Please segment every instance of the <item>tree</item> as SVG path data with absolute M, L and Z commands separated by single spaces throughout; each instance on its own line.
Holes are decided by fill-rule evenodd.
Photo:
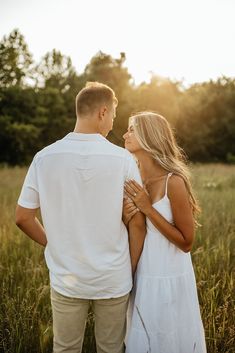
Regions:
M 37 82 L 37 86 L 42 87 L 49 87 L 58 89 L 61 93 L 69 89 L 69 82 L 70 78 L 74 78 L 76 74 L 75 70 L 72 64 L 71 58 L 64 55 L 59 51 L 53 48 L 52 52 L 46 53 L 39 64 L 36 68 L 37 75 L 36 78 Z
M 9 36 L 4 36 L 0 43 L 0 87 L 8 87 L 18 85 L 26 84 L 26 78 L 31 76 L 32 70 L 32 57 L 29 51 L 23 35 L 22 35 L 17 28 L 11 32 Z
M 114 128 L 107 138 L 118 145 L 123 145 L 123 135 L 127 128 L 128 118 L 137 111 L 148 110 L 157 111 L 168 119 L 175 129 L 180 144 L 185 150 L 191 160 L 196 161 L 222 161 L 235 162 L 235 79 L 222 77 L 215 81 L 194 84 L 186 90 L 180 82 L 153 75 L 149 83 L 144 82 L 137 86 L 133 85 L 131 76 L 125 66 L 125 53 L 120 53 L 119 59 L 99 51 L 90 61 L 82 74 L 78 75 L 73 67 L 71 59 L 55 49 L 45 55 L 39 64 L 33 67 L 32 57 L 22 34 L 17 30 L 13 30 L 8 37 L 4 36 L 0 44 L 0 162 L 6 162 L 10 164 L 19 164 L 28 163 L 36 152 L 43 147 L 60 138 L 73 129 L 75 121 L 75 96 L 85 85 L 86 81 L 97 81 L 105 83 L 114 89 L 119 102 Z M 32 85 L 30 78 L 34 78 L 36 84 Z
M 39 64 L 36 68 L 37 75 L 36 78 L 36 84 L 37 88 L 40 88 L 40 94 L 42 93 L 42 89 L 48 90 L 49 89 L 55 89 L 63 102 L 64 106 L 64 114 L 67 114 L 68 119 L 72 119 L 75 124 L 75 98 L 78 92 L 84 86 L 85 82 L 83 76 L 79 77 L 76 72 L 72 64 L 71 58 L 62 54 L 60 51 L 53 49 L 52 52 L 49 52 L 44 56 Z M 48 91 L 52 93 L 52 90 Z M 53 102 L 50 103 L 53 105 Z
M 181 102 L 181 115 L 176 126 L 179 138 L 183 146 L 192 160 L 207 161 L 221 161 L 226 162 L 228 156 L 235 156 L 235 80 L 223 77 L 215 81 L 211 81 L 193 85 L 184 93 L 184 97 Z
M 0 160 L 12 164 L 23 164 L 29 162 L 33 154 L 37 152 L 39 144 L 37 138 L 39 137 L 41 130 L 40 123 L 37 118 L 37 96 L 33 88 L 22 88 L 18 86 L 13 86 L 6 88 L 1 88 L 0 93 Z
M 38 122 L 41 128 L 40 140 L 41 140 L 39 147 L 42 148 L 42 147 L 51 143 L 60 138 L 61 138 L 73 128 L 75 121 L 67 118 L 67 108 L 64 103 L 63 94 L 62 96 L 57 88 L 48 87 L 39 90 L 37 94 L 37 116 Z
M 119 96 L 123 94 L 122 90 L 123 86 L 128 86 L 131 76 L 128 71 L 128 69 L 123 66 L 126 59 L 125 53 L 120 53 L 120 58 L 115 59 L 111 56 L 100 51 L 91 59 L 89 64 L 85 68 L 84 75 L 87 81 L 98 81 L 106 84 L 115 89 Z
M 183 93 L 182 83 L 177 81 L 172 81 L 169 79 L 154 75 L 153 75 L 149 83 L 143 83 L 138 86 L 135 91 L 135 107 L 136 111 L 147 111 L 151 110 L 163 115 L 166 118 L 174 125 L 178 119 L 179 113 L 179 103 Z

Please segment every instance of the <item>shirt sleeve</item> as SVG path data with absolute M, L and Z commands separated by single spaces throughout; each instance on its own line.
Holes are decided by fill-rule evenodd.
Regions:
M 127 173 L 125 181 L 132 179 L 133 179 L 142 186 L 143 185 L 142 182 L 138 166 L 137 167 L 137 163 L 131 154 L 128 151 L 127 157 L 128 165 L 127 169 Z
M 40 206 L 38 188 L 37 177 L 36 172 L 35 157 L 29 168 L 24 181 L 20 195 L 18 200 L 18 204 L 23 207 L 31 209 L 39 208 Z

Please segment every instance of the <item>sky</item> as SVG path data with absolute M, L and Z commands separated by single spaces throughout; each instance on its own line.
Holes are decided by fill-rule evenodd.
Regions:
M 118 59 L 120 52 L 125 52 L 127 60 L 125 64 L 133 77 L 136 85 L 143 81 L 148 82 L 152 74 L 176 80 L 182 80 L 187 84 L 215 79 L 223 75 L 235 78 L 235 0 L 80 0 L 0 0 L 0 38 L 10 33 L 14 28 L 18 28 L 24 36 L 35 61 L 39 62 L 43 55 L 54 48 L 71 57 L 73 63 L 78 73 L 82 73 L 85 67 L 93 56 L 100 50 Z

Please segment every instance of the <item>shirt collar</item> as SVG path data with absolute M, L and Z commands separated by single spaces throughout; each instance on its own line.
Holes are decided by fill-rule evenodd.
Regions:
M 88 134 L 82 133 L 70 132 L 63 138 L 65 139 L 81 141 L 107 141 L 105 137 L 98 133 L 86 133 Z

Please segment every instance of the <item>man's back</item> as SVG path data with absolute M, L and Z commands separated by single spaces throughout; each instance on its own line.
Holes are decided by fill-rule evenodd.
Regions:
M 38 194 L 38 198 L 32 207 L 40 207 L 45 230 L 48 242 L 45 252 L 47 264 L 49 268 L 52 287 L 57 291 L 67 296 L 94 299 L 102 298 L 119 297 L 129 292 L 132 286 L 131 271 L 127 230 L 122 221 L 122 210 L 124 183 L 126 179 L 131 178 L 139 179 L 138 169 L 131 155 L 125 150 L 112 144 L 99 134 L 90 134 L 70 133 L 65 138 L 54 143 L 38 153 L 33 162 L 25 182 Z M 30 207 L 27 198 L 27 193 L 24 187 L 18 203 L 24 207 Z
M 146 231 L 144 216 L 131 204 L 133 216 L 128 225 L 129 235 L 122 221 L 122 211 L 124 188 L 124 182 L 128 179 L 135 179 L 141 183 L 140 175 L 136 163 L 129 152 L 108 142 L 105 138 L 113 127 L 118 101 L 113 90 L 107 85 L 97 82 L 88 82 L 75 98 L 76 120 L 74 132 L 69 134 L 63 139 L 45 148 L 36 155 L 28 171 L 16 209 L 16 225 L 28 236 L 39 244 L 46 247 L 45 252 L 46 261 L 50 272 L 51 298 L 53 321 L 53 352 L 82 352 L 83 338 L 89 307 L 92 303 L 95 320 L 95 332 L 97 352 L 124 353 L 124 340 L 126 328 L 126 314 L 129 295 L 132 285 L 132 271 L 135 271 L 142 248 Z M 38 207 L 42 212 L 43 226 L 37 218 L 36 214 Z

